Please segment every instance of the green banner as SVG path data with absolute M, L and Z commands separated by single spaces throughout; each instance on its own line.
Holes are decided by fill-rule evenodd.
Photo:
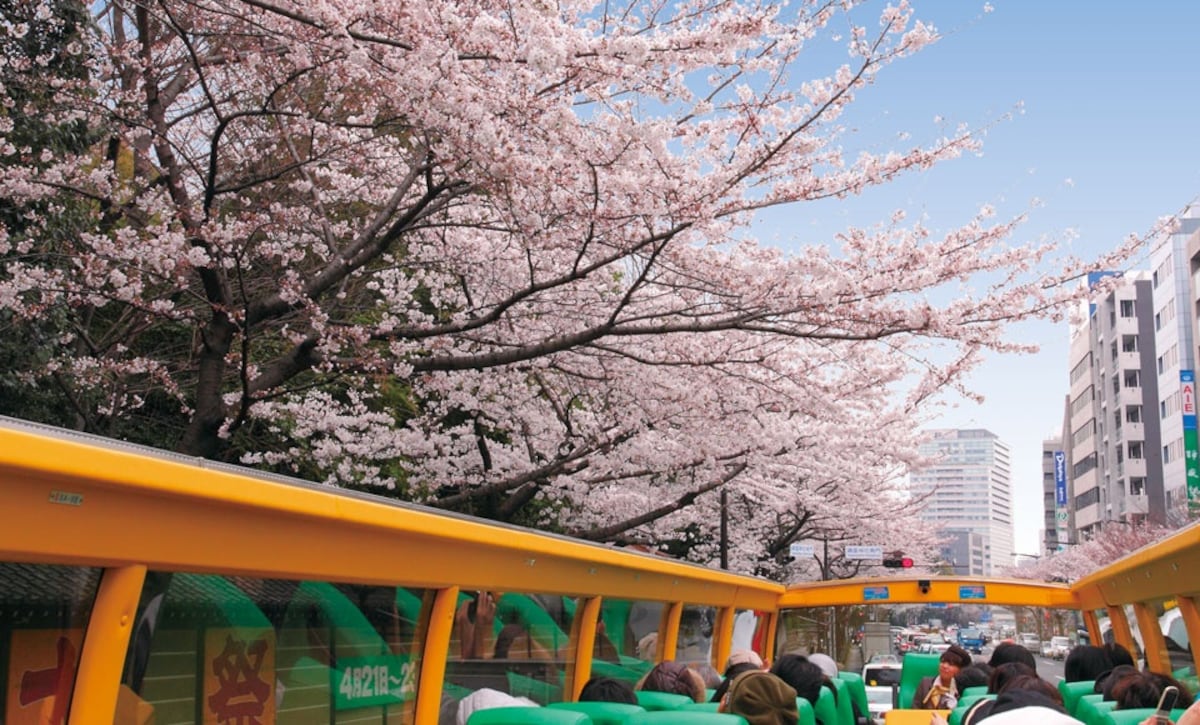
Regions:
M 398 704 L 413 698 L 415 694 L 415 668 L 407 656 L 381 655 L 372 657 L 338 658 L 337 666 L 331 669 L 331 689 L 334 694 L 336 710 L 344 710 L 390 704 Z
M 1184 428 L 1183 435 L 1186 469 L 1186 479 L 1188 506 L 1189 511 L 1194 513 L 1200 510 L 1200 446 L 1198 432 L 1195 428 Z

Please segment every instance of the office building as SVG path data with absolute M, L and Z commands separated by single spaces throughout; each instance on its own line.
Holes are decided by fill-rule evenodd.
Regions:
M 986 575 L 1013 564 L 1013 536 L 1010 456 L 1008 446 L 990 431 L 979 429 L 941 429 L 930 431 L 931 439 L 920 446 L 920 454 L 934 460 L 929 466 L 912 474 L 910 484 L 913 496 L 923 503 L 921 519 L 956 539 L 963 555 L 956 565 L 961 566 L 964 558 L 970 570 L 962 573 Z M 978 539 L 963 535 L 964 531 L 978 535 Z M 978 559 L 971 550 L 980 551 Z

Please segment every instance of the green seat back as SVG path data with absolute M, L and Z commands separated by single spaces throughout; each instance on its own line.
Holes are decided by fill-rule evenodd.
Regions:
M 835 698 L 838 721 L 839 725 L 856 725 L 848 684 L 840 678 L 835 678 L 830 681 L 836 694 Z
M 932 677 L 937 675 L 940 658 L 940 654 L 907 652 L 904 656 L 898 698 L 898 705 L 900 709 L 907 709 L 912 707 L 912 701 L 921 680 L 925 677 Z
M 748 725 L 747 721 L 740 716 L 730 714 L 699 711 L 673 710 L 669 711 L 649 711 L 632 715 L 625 721 L 625 725 Z
M 1077 701 L 1075 717 L 1089 725 L 1100 725 L 1107 722 L 1107 712 L 1115 708 L 1115 702 L 1103 700 L 1096 696 L 1083 696 Z
M 797 707 L 799 716 L 798 725 L 817 725 L 814 708 L 812 704 L 806 699 L 802 697 L 797 697 Z
M 852 701 L 857 707 L 860 714 L 864 716 L 869 715 L 869 705 L 866 692 L 865 683 L 860 673 L 842 671 L 838 673 L 838 678 L 846 683 Z
M 498 707 L 474 711 L 467 720 L 467 725 L 589 725 L 591 721 L 587 714 L 567 710 L 533 707 Z
M 1076 706 L 1081 696 L 1086 695 L 1094 694 L 1094 680 L 1088 680 L 1073 682 L 1068 682 L 1064 681 L 1058 681 L 1058 689 L 1063 699 L 1065 708 L 1068 713 L 1074 715 Z
M 986 685 L 978 685 L 980 686 L 975 686 L 964 688 L 960 694 L 960 696 L 964 698 L 973 695 L 981 695 L 988 694 Z
M 1156 712 L 1154 708 L 1137 708 L 1120 710 L 1115 708 L 1103 713 L 1104 720 L 1100 721 L 1106 725 L 1137 725 L 1149 717 L 1153 716 Z M 1181 708 L 1171 711 L 1171 721 L 1176 722 L 1185 710 Z
M 687 704 L 680 708 L 682 711 L 689 711 L 714 712 L 718 712 L 721 703 L 717 702 L 710 702 L 696 703 L 692 702 Z
M 563 694 L 561 686 L 549 683 L 514 672 L 505 672 L 509 687 L 509 693 L 514 696 L 529 698 L 541 705 L 561 700 Z
M 546 706 L 551 709 L 560 709 L 584 713 L 590 718 L 593 725 L 623 725 L 631 715 L 646 711 L 641 707 L 633 704 L 610 702 L 586 701 L 578 702 L 555 702 Z
M 817 701 L 813 708 L 816 719 L 820 725 L 841 725 L 838 716 L 837 707 L 833 693 L 829 688 L 822 687 Z
M 693 702 L 692 698 L 683 695 L 653 691 L 640 690 L 635 693 L 639 705 L 647 711 L 656 711 L 677 710 Z
M 970 695 L 963 695 L 959 700 L 957 705 L 951 712 L 948 718 L 948 725 L 960 725 L 963 718 L 973 705 L 977 702 L 984 699 L 995 699 L 996 695 L 985 693 L 982 694 L 974 693 Z

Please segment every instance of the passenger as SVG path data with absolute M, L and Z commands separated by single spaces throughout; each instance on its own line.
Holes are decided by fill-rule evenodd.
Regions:
M 623 681 L 607 677 L 593 677 L 582 687 L 578 701 L 612 702 L 637 705 L 636 695 L 631 685 Z
M 1006 691 L 1010 683 L 1024 677 L 1037 677 L 1036 672 L 1026 665 L 1019 662 L 1007 662 L 995 668 L 989 677 L 987 685 L 989 694 L 998 695 Z M 996 698 L 981 699 L 971 705 L 962 718 L 962 723 L 977 722 L 990 714 L 995 704 Z
M 797 692 L 798 696 L 803 697 L 815 706 L 820 695 L 821 689 L 825 684 L 826 679 L 820 667 L 814 663 L 810 662 L 805 656 L 797 654 L 785 654 L 777 659 L 770 671 L 785 682 Z
M 989 666 L 994 669 L 1007 662 L 1018 662 L 1026 665 L 1036 672 L 1036 661 L 1031 653 L 1023 646 L 1010 642 L 1004 642 L 996 646 L 988 662 Z
M 823 653 L 817 652 L 808 655 L 808 660 L 818 666 L 821 670 L 825 677 L 832 680 L 837 678 L 839 673 L 838 666 L 834 659 L 828 655 Z
M 494 623 L 498 597 L 494 592 L 480 591 L 471 594 L 471 598 L 460 605 L 455 614 L 455 629 L 459 637 L 460 652 L 462 659 L 485 659 L 493 654 L 495 643 Z
M 1121 665 L 1126 665 L 1136 668 L 1136 661 L 1127 648 L 1116 642 L 1103 644 L 1103 649 L 1107 654 L 1114 667 Z
M 924 678 L 920 681 L 910 707 L 917 709 L 952 709 L 956 706 L 959 695 L 955 679 L 960 670 L 971 665 L 972 661 L 971 656 L 966 650 L 957 645 L 952 645 L 939 657 L 939 670 L 937 676 Z
M 988 694 L 998 694 L 1005 690 L 1009 681 L 1021 676 L 1037 676 L 1037 672 L 1022 662 L 1008 662 L 995 668 L 989 678 L 988 683 Z
M 682 663 L 674 661 L 664 661 L 652 668 L 639 682 L 636 689 L 648 691 L 653 691 L 684 695 L 691 697 L 694 702 L 701 703 L 705 701 L 705 685 L 699 674 Z
M 1136 671 L 1119 678 L 1111 690 L 1112 698 L 1116 703 L 1116 709 L 1155 708 L 1166 686 L 1176 687 L 1179 693 L 1177 703 L 1190 703 L 1192 699 L 1190 691 L 1181 683 L 1174 678 L 1166 675 L 1147 671 Z
M 500 691 L 489 688 L 481 688 L 464 697 L 458 704 L 456 719 L 457 725 L 465 725 L 472 714 L 477 711 L 500 707 L 538 707 L 537 703 L 522 697 L 516 697 Z
M 719 687 L 723 679 L 721 673 L 717 672 L 713 666 L 707 662 L 689 663 L 689 667 L 699 674 L 707 689 L 711 689 Z
M 636 654 L 639 659 L 648 662 L 653 662 L 657 657 L 657 644 L 658 632 L 651 632 L 638 640 L 636 647 Z
M 732 652 L 728 658 L 722 680 L 709 702 L 720 702 L 734 677 L 749 671 L 764 669 L 764 663 L 760 656 L 752 650 L 743 649 Z
M 1116 666 L 1107 673 L 1102 673 L 1095 681 L 1093 691 L 1102 695 L 1102 699 L 1110 701 L 1114 699 L 1112 692 L 1113 688 L 1119 680 L 1128 675 L 1137 673 L 1136 667 L 1122 664 Z
M 960 693 L 970 687 L 987 686 L 992 670 L 986 663 L 978 662 L 974 662 L 969 666 L 962 669 L 955 678 L 957 688 Z
M 737 676 L 733 681 L 718 710 L 722 712 L 738 715 L 745 719 L 749 725 L 797 725 L 799 717 L 797 706 L 797 691 L 780 678 L 770 673 L 759 670 L 753 670 Z
M 1060 700 L 1049 697 L 1045 690 L 1031 682 L 1034 688 L 1012 687 L 994 700 L 992 708 L 985 714 L 977 714 L 973 707 L 961 720 L 962 725 L 976 725 L 982 721 L 987 725 L 1072 725 L 1082 722 L 1067 715 Z M 936 715 L 931 725 L 945 725 L 946 721 Z M 1036 676 L 1031 679 L 1043 683 L 1048 688 L 1054 688 Z
M 1064 678 L 1067 682 L 1094 681 L 1102 674 L 1113 669 L 1114 664 L 1109 655 L 1103 648 L 1098 646 L 1081 644 L 1071 649 L 1064 662 Z

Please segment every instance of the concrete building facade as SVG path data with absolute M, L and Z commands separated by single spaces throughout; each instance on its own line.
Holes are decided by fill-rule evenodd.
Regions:
M 938 429 L 930 432 L 931 440 L 921 445 L 920 454 L 936 460 L 932 465 L 911 475 L 910 484 L 913 495 L 925 503 L 920 517 L 957 541 L 962 554 L 955 556 L 956 573 L 964 563 L 970 570 L 961 573 L 976 575 L 992 575 L 998 568 L 1013 565 L 1013 541 L 1010 449 L 995 434 L 983 429 Z

